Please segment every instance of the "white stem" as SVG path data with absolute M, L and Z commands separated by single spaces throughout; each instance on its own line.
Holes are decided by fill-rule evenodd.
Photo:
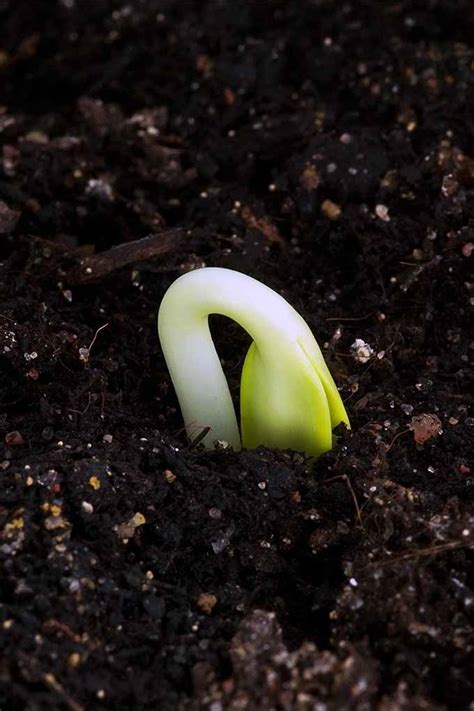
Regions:
M 235 411 L 227 382 L 209 330 L 208 319 L 209 314 L 221 314 L 238 322 L 251 336 L 260 352 L 266 358 L 278 358 L 288 342 L 298 342 L 318 364 L 322 384 L 330 390 L 335 387 L 323 358 L 308 326 L 295 310 L 279 295 L 253 278 L 232 270 L 220 268 L 205 268 L 187 273 L 174 282 L 165 295 L 159 309 L 158 324 L 160 341 L 181 408 L 188 435 L 192 439 L 205 427 L 211 427 L 210 431 L 203 441 L 209 447 L 217 439 L 225 440 L 236 450 L 240 449 L 241 441 Z

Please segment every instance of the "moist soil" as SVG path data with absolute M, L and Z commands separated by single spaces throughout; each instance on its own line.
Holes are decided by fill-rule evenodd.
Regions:
M 473 490 L 472 337 L 467 321 L 474 295 L 470 265 L 474 239 L 474 9 L 471 1 L 213 1 L 0 0 L 0 384 L 2 452 L 0 456 L 0 706 L 4 709 L 379 709 L 468 709 L 473 700 Z M 155 314 L 166 289 L 180 274 L 203 265 L 233 268 L 254 276 L 283 295 L 302 314 L 317 337 L 344 398 L 352 423 L 332 452 L 313 462 L 292 451 L 207 451 L 188 441 L 157 337 Z M 213 316 L 211 327 L 235 399 L 249 338 L 235 323 Z

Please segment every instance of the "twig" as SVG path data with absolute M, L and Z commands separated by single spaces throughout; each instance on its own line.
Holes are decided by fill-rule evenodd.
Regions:
M 209 432 L 210 432 L 211 428 L 210 426 L 205 426 L 202 430 L 191 442 L 189 446 L 189 450 L 191 450 L 197 446 L 205 437 Z
M 182 229 L 172 229 L 130 242 L 118 245 L 98 254 L 83 259 L 79 267 L 75 267 L 65 276 L 65 281 L 72 285 L 85 283 L 98 280 L 119 269 L 132 263 L 143 262 L 167 253 L 178 245 L 183 235 Z
M 354 322 L 366 320 L 375 314 L 375 312 L 373 312 L 361 317 L 336 317 L 326 318 L 325 321 L 330 322 L 335 321 Z
M 457 540 L 435 546 L 433 546 L 405 553 L 388 560 L 379 561 L 375 561 L 366 566 L 363 570 L 376 567 L 386 567 L 402 561 L 420 557 L 434 555 L 449 550 L 453 550 L 465 547 L 472 547 L 472 541 Z
M 55 691 L 57 695 L 61 698 L 65 705 L 72 711 L 84 711 L 84 707 L 73 699 L 65 690 L 52 673 L 43 673 L 42 678 L 46 685 Z
M 354 504 L 356 512 L 356 516 L 359 527 L 363 529 L 364 528 L 361 513 L 361 509 L 358 503 L 355 493 L 348 475 L 345 474 L 341 475 L 337 475 L 321 482 L 321 484 L 327 484 L 339 479 L 341 479 L 346 482 L 352 497 Z
M 110 324 L 106 323 L 97 329 L 91 342 L 88 348 L 79 348 L 79 357 L 82 362 L 86 365 L 88 364 L 90 356 L 90 351 L 96 340 L 99 332 L 105 328 Z
M 44 622 L 42 626 L 42 630 L 47 634 L 52 634 L 57 633 L 62 634 L 68 638 L 68 639 L 77 644 L 82 644 L 83 640 L 81 636 L 73 631 L 68 625 L 54 618 L 50 618 Z
M 356 511 L 358 523 L 361 528 L 364 528 L 362 521 L 361 511 L 358 502 L 353 488 L 350 480 L 347 475 L 343 475 L 343 479 L 345 480 L 347 484 L 353 499 Z
M 94 336 L 87 350 L 90 352 L 97 338 L 99 332 L 104 329 L 110 324 L 108 323 L 106 323 L 98 328 L 96 331 Z
M 92 400 L 92 396 L 90 392 L 88 394 L 88 401 L 87 405 L 83 411 L 81 411 L 74 409 L 68 408 L 68 412 L 69 411 L 82 416 L 85 415 L 90 407 Z
M 398 439 L 400 437 L 403 435 L 412 431 L 410 427 L 396 434 L 392 440 L 385 453 L 386 454 L 391 450 L 394 444 Z

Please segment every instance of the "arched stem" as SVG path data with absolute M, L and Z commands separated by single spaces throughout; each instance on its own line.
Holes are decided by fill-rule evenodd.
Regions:
M 269 363 L 278 359 L 289 368 L 295 367 L 293 363 L 295 347 L 310 360 L 329 399 L 328 413 L 332 402 L 340 410 L 334 414 L 339 421 L 348 419 L 318 346 L 305 322 L 281 296 L 255 279 L 235 271 L 219 268 L 204 268 L 186 274 L 174 282 L 166 293 L 159 309 L 158 321 L 159 335 L 163 351 L 180 404 L 188 435 L 193 438 L 205 427 L 211 427 L 203 442 L 209 447 L 217 439 L 223 439 L 235 449 L 240 449 L 241 442 L 237 420 L 228 385 L 209 330 L 208 320 L 209 314 L 221 314 L 234 320 L 246 330 L 254 341 L 254 353 L 258 354 L 260 363 Z

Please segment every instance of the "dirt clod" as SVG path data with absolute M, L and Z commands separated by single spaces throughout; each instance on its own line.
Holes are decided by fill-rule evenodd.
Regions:
M 203 613 L 207 615 L 211 614 L 218 601 L 217 597 L 211 593 L 202 593 L 198 598 L 196 604 L 197 608 Z

